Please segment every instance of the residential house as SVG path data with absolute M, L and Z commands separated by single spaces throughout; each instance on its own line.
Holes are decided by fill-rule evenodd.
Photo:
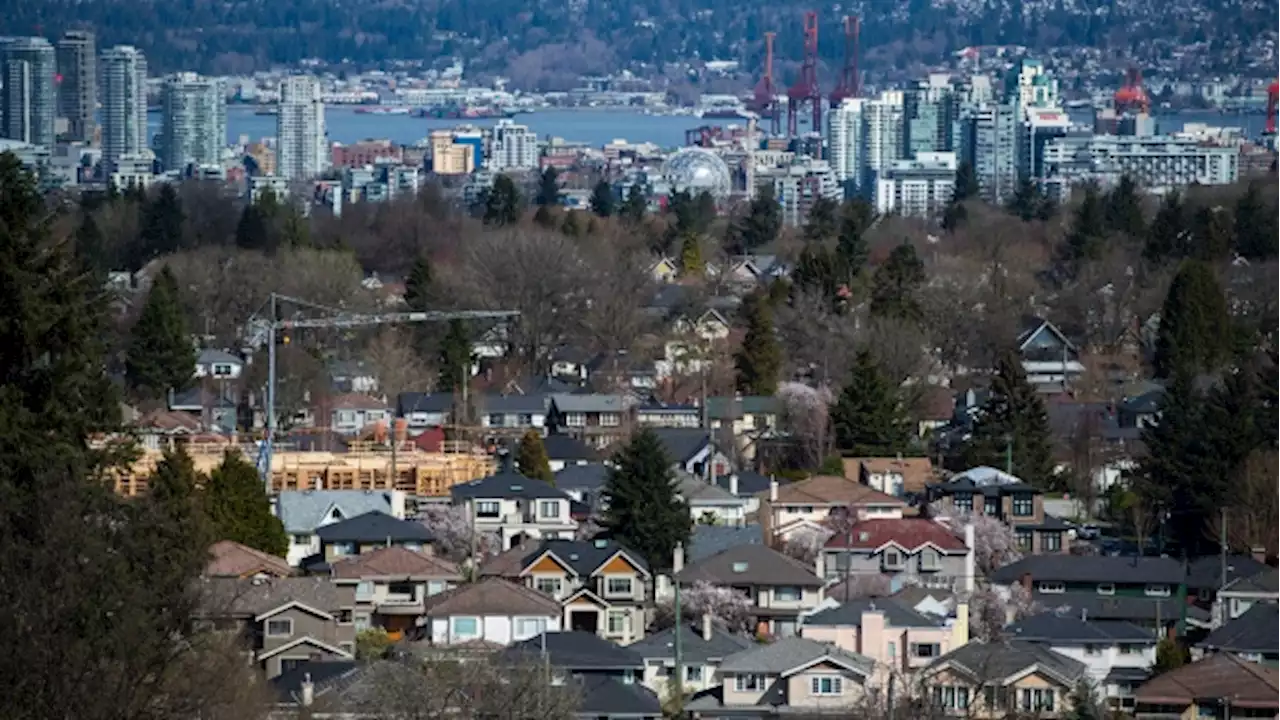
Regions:
M 552 434 L 544 437 L 543 442 L 549 465 L 553 473 L 557 473 L 567 467 L 577 465 L 584 465 L 598 461 L 600 457 L 598 452 L 589 447 L 579 439 L 565 435 Z
M 411 392 L 398 394 L 396 401 L 396 417 L 405 419 L 408 431 L 412 434 L 417 434 L 429 428 L 446 426 L 453 422 L 455 406 L 455 396 L 451 393 L 438 393 L 434 394 Z
M 757 513 L 760 507 L 761 497 L 766 497 L 772 482 L 778 482 L 780 486 L 789 484 L 789 480 L 772 478 L 753 471 L 743 470 L 731 470 L 728 474 L 718 475 L 715 479 L 715 484 L 737 497 L 746 501 L 745 509 L 749 515 Z
M 217 629 L 234 633 L 243 638 L 251 650 L 253 662 L 263 668 L 268 678 L 273 678 L 301 663 L 316 660 L 353 660 L 355 652 L 355 633 L 352 610 L 355 604 L 354 587 L 337 585 L 327 578 L 307 577 L 284 578 L 210 578 L 201 581 L 202 600 L 199 616 Z
M 941 656 L 968 642 L 967 607 L 965 622 L 949 627 L 941 619 L 924 615 L 907 605 L 891 598 L 851 600 L 818 612 L 806 618 L 801 629 L 801 636 L 819 642 L 831 644 L 843 650 L 861 655 L 875 662 L 877 684 L 885 686 L 891 673 L 905 677 L 928 665 Z
M 585 365 L 591 387 L 602 390 L 610 390 L 641 395 L 650 395 L 659 383 L 654 361 L 625 351 L 618 353 L 600 353 Z
M 1267 604 L 1273 613 L 1278 612 L 1276 607 L 1280 602 L 1280 587 L 1278 587 L 1278 571 L 1274 568 L 1269 568 L 1252 576 L 1238 578 L 1225 585 L 1217 594 L 1215 605 L 1218 609 L 1215 613 L 1215 618 L 1220 622 L 1228 621 L 1239 617 L 1258 604 Z
M 371 396 L 355 393 L 347 393 L 330 399 L 324 404 L 328 412 L 329 429 L 346 436 L 359 434 L 367 428 L 380 423 L 389 425 L 392 418 L 392 410 L 387 403 Z
M 730 283 L 745 290 L 770 283 L 776 279 L 785 277 L 789 275 L 790 269 L 787 264 L 774 255 L 744 255 L 731 259 L 726 277 Z
M 719 667 L 725 658 L 754 646 L 753 640 L 738 634 L 730 633 L 717 626 L 709 615 L 705 615 L 696 623 L 682 622 L 679 627 L 682 665 L 684 674 L 682 687 L 685 692 L 697 692 L 718 686 L 721 682 Z M 669 627 L 634 643 L 627 648 L 644 659 L 643 683 L 661 697 L 667 697 L 674 689 L 676 627 Z
M 783 713 L 807 717 L 821 716 L 846 717 L 864 696 L 865 687 L 873 672 L 874 662 L 868 658 L 839 649 L 832 645 L 800 637 L 787 637 L 774 642 L 745 649 L 724 659 L 720 666 L 721 685 L 695 694 L 685 707 L 692 717 L 701 720 L 714 720 L 734 718 L 774 718 Z
M 654 403 L 637 406 L 632 410 L 637 424 L 642 427 L 675 428 L 699 428 L 702 424 L 702 409 L 695 405 L 685 405 Z
M 1181 561 L 1172 558 L 1101 556 L 1041 555 L 1027 557 L 996 570 L 989 578 L 993 585 L 1008 587 L 1019 583 L 1041 607 L 1070 607 L 1074 613 L 1085 613 L 1090 620 L 1112 620 L 1127 621 L 1144 628 L 1171 631 L 1180 625 L 1184 614 L 1188 623 L 1204 626 L 1209 624 L 1209 612 L 1187 603 L 1186 578 Z
M 506 469 L 492 476 L 452 486 L 451 491 L 453 504 L 465 506 L 473 519 L 476 532 L 492 534 L 498 537 L 503 549 L 514 547 L 526 538 L 572 538 L 578 524 L 571 514 L 572 499 L 565 492 L 542 481 L 526 477 L 511 469 L 510 456 L 505 459 Z
M 1080 360 L 1080 351 L 1055 325 L 1041 318 L 1028 316 L 1022 319 L 1022 327 L 1017 339 L 1017 347 L 1028 382 L 1034 386 L 1055 386 L 1060 390 L 1082 375 L 1086 369 Z
M 955 592 L 971 590 L 974 572 L 972 527 L 966 527 L 962 538 L 941 522 L 925 518 L 897 518 L 893 519 L 871 519 L 854 523 L 846 532 L 837 532 L 828 539 L 819 556 L 818 572 L 830 582 L 865 575 L 890 576 L 891 592 L 905 585 L 914 584 Z
M 1084 663 L 1055 652 L 1045 645 L 1019 640 L 1008 640 L 988 643 L 974 640 L 940 657 L 919 673 L 920 683 L 933 708 L 949 716 L 995 720 L 1013 713 L 1049 718 L 1062 717 L 1071 711 L 1072 694 L 1079 682 L 1088 675 Z
M 1280 674 L 1275 667 L 1268 667 L 1246 661 L 1228 653 L 1219 653 L 1152 678 L 1137 690 L 1135 716 L 1138 720 L 1165 720 L 1176 718 L 1273 718 L 1280 716 Z
M 730 472 L 731 463 L 727 455 L 716 448 L 710 433 L 700 428 L 655 428 L 651 431 L 657 437 L 674 469 L 699 477 L 708 477 L 709 470 L 713 478 Z
M 758 633 L 780 637 L 787 637 L 797 634 L 801 616 L 821 604 L 824 581 L 801 563 L 764 545 L 744 545 L 731 548 L 673 571 L 673 580 L 683 586 L 692 586 L 699 581 L 730 588 L 750 599 Z
M 932 440 L 938 433 L 951 424 L 955 416 L 955 397 L 952 388 L 926 383 L 918 388 L 919 395 L 911 416 L 916 425 L 916 435 L 923 440 Z
M 478 582 L 459 586 L 442 594 L 428 598 L 425 610 L 426 634 L 433 645 L 442 646 L 481 641 L 504 646 L 523 641 L 546 632 L 560 632 L 563 613 L 560 602 L 551 596 L 518 583 L 497 577 L 487 577 Z
M 485 395 L 476 402 L 476 411 L 486 435 L 494 438 L 519 437 L 531 430 L 545 432 L 548 400 L 546 395 L 534 394 L 532 395 Z
M 1194 600 L 1197 606 L 1206 609 L 1213 608 L 1219 591 L 1240 579 L 1252 577 L 1271 569 L 1264 561 L 1261 552 L 1254 555 L 1228 555 L 1225 559 L 1225 570 L 1223 566 L 1224 559 L 1220 554 L 1216 554 L 1195 558 L 1189 561 L 1187 571 L 1187 595 Z
M 725 344 L 729 337 L 732 325 L 721 311 L 715 308 L 709 308 L 701 311 L 679 312 L 670 317 L 670 338 L 664 345 L 662 357 L 654 363 L 659 380 L 679 375 L 696 375 L 709 369 L 713 365 L 710 349 Z
M 655 282 L 662 283 L 673 283 L 679 274 L 679 266 L 674 259 L 664 256 L 659 256 L 650 267 L 649 272 Z
M 163 451 L 176 449 L 178 445 L 184 443 L 201 434 L 204 428 L 198 416 L 189 412 L 160 409 L 154 409 L 136 418 L 129 424 L 140 439 L 141 446 L 146 450 Z
M 757 440 L 777 431 L 783 410 L 782 402 L 779 398 L 771 396 L 738 396 L 734 397 L 707 397 L 707 413 L 712 431 L 727 430 L 736 441 L 736 451 L 749 460 L 756 458 Z
M 332 389 L 340 393 L 353 393 L 368 394 L 378 392 L 379 383 L 376 373 L 370 364 L 362 360 L 334 360 L 329 363 L 327 368 Z
M 1119 406 L 1119 426 L 1126 428 L 1132 428 L 1140 430 L 1155 426 L 1158 422 L 1165 393 L 1164 388 L 1156 387 L 1131 397 L 1125 398 Z
M 823 530 L 828 519 L 834 515 L 855 517 L 860 520 L 871 519 L 901 518 L 908 505 L 904 501 L 868 487 L 855 480 L 835 476 L 819 475 L 802 481 L 784 485 L 772 481 L 768 491 L 761 494 L 760 518 L 769 533 L 781 539 L 786 539 L 804 530 Z
M 203 575 L 207 577 L 248 579 L 265 577 L 270 578 L 287 577 L 293 575 L 293 569 L 285 559 L 255 549 L 230 540 L 223 540 L 214 544 L 209 550 L 210 560 L 206 566 Z
M 194 378 L 206 378 L 217 381 L 224 380 L 237 380 L 242 375 L 245 365 L 244 360 L 238 356 L 222 350 L 210 349 L 203 349 L 198 354 L 194 371 Z
M 523 546 L 493 558 L 481 568 L 481 575 L 502 577 L 518 581 L 559 601 L 563 609 L 563 626 L 572 630 L 595 633 L 606 639 L 625 645 L 643 637 L 647 622 L 645 604 L 653 578 L 644 559 L 613 541 L 601 539 L 579 540 L 545 540 L 534 547 Z
M 576 631 L 546 632 L 512 646 L 503 652 L 502 657 L 509 660 L 540 663 L 549 667 L 553 684 L 577 683 L 581 691 L 577 717 L 586 720 L 660 720 L 663 714 L 659 697 L 638 681 L 643 671 L 643 661 L 637 654 L 588 632 Z
M 198 419 L 202 428 L 215 432 L 230 433 L 235 431 L 239 423 L 239 410 L 236 402 L 231 395 L 231 391 L 225 388 L 217 389 L 197 385 L 177 394 L 171 390 L 168 397 L 168 411 L 187 413 Z
M 555 487 L 576 501 L 596 512 L 602 509 L 604 490 L 611 470 L 609 465 L 599 462 L 583 464 L 571 464 L 555 472 Z
M 745 545 L 764 545 L 763 529 L 757 524 L 738 526 L 724 526 L 699 524 L 694 526 L 688 545 L 684 552 L 684 558 L 691 563 L 695 563 L 734 547 Z
M 1045 645 L 1058 654 L 1075 659 L 1085 665 L 1087 677 L 1113 710 L 1132 711 L 1134 691 L 1151 676 L 1150 669 L 1155 663 L 1158 638 L 1152 630 L 1121 621 L 1089 619 L 1086 612 L 1069 613 L 1046 612 L 1021 620 L 1005 629 L 1009 637 Z
M 405 495 L 396 491 L 325 490 L 285 491 L 278 494 L 272 507 L 290 538 L 286 559 L 291 566 L 299 566 L 304 559 L 320 552 L 320 542 L 315 532 L 321 527 L 374 511 L 382 512 L 400 518 L 405 517 Z
M 1245 660 L 1275 667 L 1280 659 L 1280 611 L 1273 603 L 1261 602 L 1255 604 L 1241 615 L 1214 630 L 1195 646 L 1195 654 L 1214 653 L 1225 653 L 1235 655 Z
M 552 394 L 546 422 L 548 432 L 577 437 L 591 447 L 599 449 L 606 447 L 624 438 L 629 433 L 623 426 L 628 409 L 626 396 L 621 395 L 582 394 Z
M 321 526 L 315 531 L 320 544 L 320 552 L 312 559 L 303 561 L 303 566 L 321 570 L 323 565 L 360 555 L 370 554 L 389 547 L 399 547 L 418 552 L 431 552 L 430 544 L 434 538 L 433 533 L 423 524 L 398 518 L 376 510 L 341 521 Z
M 885 494 L 900 498 L 917 497 L 925 495 L 928 486 L 934 479 L 934 470 L 931 460 L 927 458 L 905 458 L 900 456 L 892 458 L 846 458 L 842 460 L 845 476 Z
M 355 586 L 354 622 L 357 632 L 370 627 L 381 627 L 397 638 L 419 625 L 429 599 L 458 585 L 464 578 L 456 565 L 442 558 L 435 557 L 425 552 L 393 545 L 331 562 L 330 573 L 335 584 Z
M 745 525 L 749 502 L 716 485 L 708 483 L 702 479 L 684 472 L 676 472 L 677 495 L 688 505 L 692 519 L 699 524 L 738 526 Z
M 1013 527 L 1020 551 L 1029 554 L 1066 554 L 1071 550 L 1067 532 L 1070 528 L 1064 521 L 1045 513 L 1043 495 L 1039 489 L 1022 481 L 1017 477 L 993 468 L 981 466 L 956 475 L 945 482 L 932 484 L 928 488 L 928 499 L 939 506 L 941 513 L 961 516 L 971 513 L 980 513 L 1000 519 Z

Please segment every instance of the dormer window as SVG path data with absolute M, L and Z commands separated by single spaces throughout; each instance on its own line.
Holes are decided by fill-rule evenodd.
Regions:
M 1065 592 L 1065 584 L 1060 582 L 1040 582 L 1038 585 L 1038 591 L 1043 594 L 1061 594 Z
M 747 572 L 748 568 L 748 562 L 735 562 L 732 566 L 732 573 L 739 574 Z
M 329 515 L 329 520 L 334 521 L 339 521 L 343 519 L 343 515 L 339 509 L 335 507 L 331 511 Z
M 939 553 L 932 548 L 926 547 L 920 552 L 920 569 L 924 571 L 935 571 L 940 569 L 940 560 Z
M 882 560 L 882 564 L 887 569 L 901 569 L 903 562 L 902 554 L 898 550 L 891 549 L 883 551 Z
M 1151 597 L 1169 597 L 1171 593 L 1169 585 L 1159 584 L 1148 584 L 1145 589 L 1145 595 Z

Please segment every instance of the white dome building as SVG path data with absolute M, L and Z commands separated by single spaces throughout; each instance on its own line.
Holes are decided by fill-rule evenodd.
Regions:
M 691 147 L 680 150 L 664 162 L 661 173 L 670 185 L 673 192 L 687 191 L 694 196 L 707 191 L 717 200 L 722 200 L 728 197 L 732 186 L 731 174 L 729 168 L 720 156 L 705 148 Z

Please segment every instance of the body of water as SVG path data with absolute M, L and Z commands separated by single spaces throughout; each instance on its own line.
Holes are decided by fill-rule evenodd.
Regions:
M 631 142 L 651 142 L 663 147 L 683 147 L 687 130 L 707 125 L 723 125 L 742 122 L 700 118 L 683 115 L 672 116 L 650 115 L 628 110 L 550 110 L 518 115 L 513 121 L 527 126 L 541 137 L 557 137 L 598 147 L 616 139 L 624 139 Z M 399 144 L 412 144 L 424 140 L 432 130 L 451 128 L 461 124 L 489 127 L 497 123 L 497 119 L 475 120 L 452 120 L 417 118 L 406 115 L 376 115 L 357 113 L 353 107 L 333 106 L 326 109 L 326 125 L 330 141 L 349 144 L 366 139 L 388 139 Z M 1178 132 L 1188 123 L 1203 123 L 1213 126 L 1242 127 L 1248 137 L 1255 138 L 1262 133 L 1266 117 L 1260 114 L 1246 115 L 1222 114 L 1214 112 L 1190 112 L 1156 117 L 1159 132 Z M 227 132 L 229 144 L 237 143 L 242 135 L 253 141 L 276 135 L 276 116 L 257 115 L 251 106 L 235 105 L 228 107 Z M 160 113 L 151 113 L 148 118 L 152 136 L 160 132 Z M 1071 112 L 1074 122 L 1090 123 L 1092 114 Z

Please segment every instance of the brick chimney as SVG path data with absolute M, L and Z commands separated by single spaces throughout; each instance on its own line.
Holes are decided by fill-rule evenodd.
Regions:
M 877 609 L 873 600 L 868 610 L 863 613 L 860 621 L 858 653 L 874 658 L 883 657 L 884 653 L 886 620 L 883 612 Z

